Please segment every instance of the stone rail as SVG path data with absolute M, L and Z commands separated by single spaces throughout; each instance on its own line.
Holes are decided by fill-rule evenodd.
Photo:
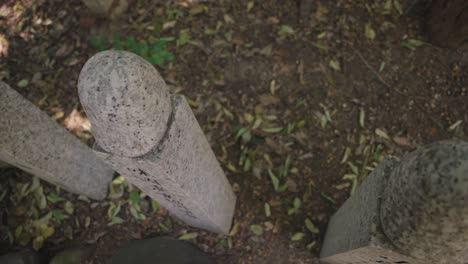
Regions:
M 0 167 L 10 164 L 73 193 L 87 196 L 94 199 L 100 200 L 105 198 L 114 173 L 110 168 L 95 155 L 91 149 L 58 124 L 47 115 L 5 83 L 0 81 Z

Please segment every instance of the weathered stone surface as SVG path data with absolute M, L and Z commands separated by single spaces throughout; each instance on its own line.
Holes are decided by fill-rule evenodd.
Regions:
M 122 157 L 108 153 L 96 146 L 96 154 L 105 160 L 109 165 L 122 174 L 148 195 L 156 200 L 173 214 L 188 224 L 214 232 L 227 234 L 230 228 L 235 206 L 235 196 L 205 137 L 185 99 L 181 96 L 173 96 L 174 111 L 168 131 L 162 141 L 157 145 L 146 155 L 135 158 Z
M 80 100 L 89 119 L 93 126 L 93 133 L 98 144 L 105 150 L 116 155 L 131 157 L 139 156 L 148 152 L 163 138 L 172 109 L 170 96 L 164 81 L 154 67 L 142 58 L 132 53 L 123 51 L 105 51 L 97 54 L 88 60 L 81 71 L 78 83 L 79 94 Z
M 429 264 L 425 261 L 415 260 L 414 258 L 408 257 L 394 251 L 378 247 L 379 246 L 370 246 L 366 247 L 363 247 L 346 252 L 337 254 L 332 256 L 320 259 L 320 264 Z
M 386 247 L 390 249 L 392 248 L 382 235 L 380 228 L 380 220 L 379 216 L 380 202 L 385 183 L 385 178 L 388 177 L 392 169 L 399 162 L 395 157 L 388 157 L 364 180 L 357 190 L 340 208 L 333 216 L 329 222 L 324 242 L 321 251 L 321 258 L 332 256 L 339 253 L 345 253 L 356 249 L 373 247 Z M 351 263 L 360 263 L 356 261 Z
M 417 258 L 427 259 L 429 263 L 448 263 L 455 264 L 468 263 L 468 143 L 464 141 L 455 140 L 439 142 L 429 145 L 407 155 L 404 160 L 392 173 L 384 192 L 381 209 L 381 217 L 383 229 L 385 233 L 397 247 L 407 254 Z
M 152 66 L 137 55 L 119 51 L 108 51 L 97 54 L 88 61 L 80 75 L 79 86 L 80 99 L 89 118 L 95 129 L 96 144 L 95 149 L 96 154 L 101 157 L 112 167 L 126 177 L 148 195 L 157 200 L 173 214 L 188 224 L 215 232 L 227 234 L 230 228 L 235 206 L 235 195 L 190 108 L 182 96 L 170 96 L 163 80 Z
M 189 243 L 178 240 L 168 237 L 159 237 L 155 238 L 129 242 L 122 247 L 112 258 L 110 262 L 112 264 L 127 264 L 131 263 L 146 264 L 166 263 L 175 264 L 214 264 L 215 262 L 207 257 L 199 250 Z
M 90 149 L 32 104 L 6 84 L 0 81 L 0 159 L 71 192 L 82 194 L 95 199 L 102 199 L 106 196 L 108 185 L 112 179 L 113 171 L 97 158 Z

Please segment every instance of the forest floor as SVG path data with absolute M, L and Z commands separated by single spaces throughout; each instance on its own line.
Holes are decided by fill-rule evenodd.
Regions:
M 80 105 L 77 94 L 77 79 L 84 62 L 100 49 L 116 45 L 117 36 L 124 42 L 133 39 L 153 44 L 160 38 L 175 59 L 156 66 L 172 91 L 186 96 L 237 196 L 237 205 L 230 236 L 222 236 L 189 227 L 175 220 L 132 185 L 118 178 L 113 182 L 110 197 L 103 201 L 91 201 L 36 180 L 17 169 L 2 170 L 0 180 L 0 253 L 32 247 L 48 257 L 67 247 L 92 245 L 92 263 L 104 263 L 126 241 L 164 235 L 187 240 L 221 263 L 317 263 L 319 252 L 329 219 L 356 187 L 386 155 L 400 156 L 418 146 L 453 137 L 467 139 L 468 129 L 466 59 L 455 51 L 431 45 L 422 27 L 424 17 L 403 15 L 398 1 L 324 1 L 287 1 L 275 0 L 253 1 L 170 1 L 136 0 L 120 20 L 110 21 L 94 18 L 78 0 L 7 0 L 0 4 L 0 78 L 89 145 L 93 142 L 89 123 Z M 35 226 L 40 219 L 46 225 L 46 229 Z

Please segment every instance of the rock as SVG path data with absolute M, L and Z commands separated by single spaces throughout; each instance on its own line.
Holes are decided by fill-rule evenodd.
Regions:
M 129 264 L 133 263 L 144 264 L 165 263 L 176 264 L 214 264 L 215 262 L 207 257 L 198 249 L 186 242 L 167 237 L 160 237 L 143 240 L 132 241 L 124 245 L 111 259 L 111 264 Z

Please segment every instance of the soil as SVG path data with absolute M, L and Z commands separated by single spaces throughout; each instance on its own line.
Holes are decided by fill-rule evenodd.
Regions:
M 45 241 L 39 252 L 49 256 L 67 247 L 89 245 L 95 249 L 90 261 L 103 264 L 126 241 L 161 235 L 177 237 L 189 232 L 197 232 L 199 236 L 189 241 L 221 263 L 317 263 L 320 246 L 330 217 L 350 195 L 353 182 L 343 176 L 352 173 L 359 182 L 387 155 L 399 156 L 421 145 L 454 137 L 467 139 L 468 123 L 467 56 L 454 49 L 441 48 L 430 44 L 422 25 L 424 16 L 400 14 L 397 6 L 385 10 L 386 1 L 287 1 L 275 0 L 253 1 L 166 1 L 136 0 L 119 20 L 110 21 L 95 17 L 78 0 L 22 1 L 7 0 L 0 4 L 0 78 L 89 145 L 93 141 L 78 99 L 76 85 L 81 66 L 97 51 L 90 40 L 105 35 L 133 36 L 138 40 L 173 37 L 166 46 L 176 59 L 158 68 L 172 92 L 182 94 L 189 98 L 195 114 L 237 195 L 237 205 L 234 221 L 237 231 L 228 236 L 220 236 L 189 227 L 171 218 L 162 207 L 154 215 L 148 207 L 150 199 L 143 196 L 139 206 L 147 220 L 135 220 L 130 211 L 128 189 L 119 198 L 88 202 L 61 190 L 60 196 L 73 203 L 75 211 L 66 220 L 54 222 L 55 234 Z M 38 210 L 38 214 L 27 214 L 30 198 L 18 198 L 15 188 L 31 181 L 31 177 L 16 169 L 1 170 L 0 185 L 8 194 L 1 202 L 2 236 L 1 253 L 32 247 L 31 242 L 21 246 L 13 235 L 18 226 L 51 210 L 61 208 L 62 204 L 49 202 L 46 209 Z M 123 205 L 119 216 L 125 221 L 121 224 L 109 225 L 108 207 L 120 201 Z M 269 171 L 289 186 L 282 193 L 274 190 Z M 176 44 L 182 30 L 189 30 L 189 42 L 183 45 Z M 58 191 L 55 187 L 42 182 L 45 195 Z M 237 137 L 240 128 L 249 128 L 252 137 Z M 260 236 L 252 232 L 252 224 L 261 226 L 264 232 Z M 308 230 L 304 223 L 308 218 L 319 230 Z M 264 120 L 259 127 L 252 128 L 251 118 Z M 297 233 L 303 233 L 302 239 L 293 239 Z M 90 218 L 90 226 L 85 226 L 86 216 Z M 245 165 L 246 154 L 252 166 Z M 271 213 L 264 209 L 267 202 Z M 167 28 L 157 30 L 163 23 Z

